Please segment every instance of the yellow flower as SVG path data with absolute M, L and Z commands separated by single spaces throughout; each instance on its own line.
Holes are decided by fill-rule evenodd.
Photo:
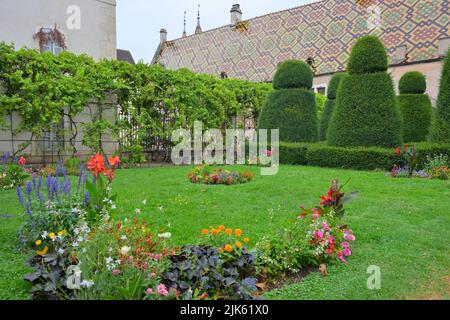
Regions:
M 232 233 L 232 229 L 226 229 L 225 231 L 228 236 L 230 236 Z
M 45 256 L 46 255 L 48 251 L 48 247 L 47 246 L 41 251 L 37 251 L 37 254 L 43 256 Z
M 202 235 L 206 235 L 210 232 L 206 229 L 203 229 L 202 231 Z
M 54 234 L 53 232 L 49 234 L 49 237 L 53 239 L 54 237 L 55 239 L 55 232 Z
M 226 250 L 224 251 L 230 252 L 234 249 L 233 248 L 230 244 L 226 244 L 228 245 L 225 245 L 224 249 Z
M 37 240 L 35 243 L 37 247 L 38 246 L 42 244 L 42 241 L 41 240 Z
M 59 231 L 58 234 L 58 236 L 62 236 L 63 235 L 65 231 L 63 230 L 64 231 Z
M 242 234 L 242 230 L 240 229 L 235 229 L 235 231 L 234 232 L 237 237 L 240 237 Z
M 235 243 L 236 247 L 241 248 L 242 247 L 242 243 L 238 241 Z
M 247 237 L 242 240 L 246 243 L 247 243 L 251 240 Z
M 217 228 L 222 231 L 223 229 L 224 231 L 225 227 L 226 226 L 222 225 Z

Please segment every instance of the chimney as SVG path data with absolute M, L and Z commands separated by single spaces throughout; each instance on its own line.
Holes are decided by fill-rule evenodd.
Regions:
M 161 29 L 160 32 L 160 42 L 161 44 L 167 41 L 167 30 L 165 29 Z
M 238 4 L 234 4 L 230 12 L 231 12 L 231 24 L 232 26 L 236 26 L 242 19 L 242 12 L 240 9 L 240 5 Z

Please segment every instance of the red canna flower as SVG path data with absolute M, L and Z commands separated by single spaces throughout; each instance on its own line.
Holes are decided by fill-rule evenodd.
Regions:
M 96 178 L 101 172 L 102 174 L 105 170 L 104 163 L 104 157 L 100 154 L 95 154 L 88 162 L 88 169 L 92 171 L 92 173 Z
M 120 159 L 117 155 L 116 157 L 109 157 L 108 160 L 109 164 L 113 167 L 115 167 L 119 165 L 120 163 Z

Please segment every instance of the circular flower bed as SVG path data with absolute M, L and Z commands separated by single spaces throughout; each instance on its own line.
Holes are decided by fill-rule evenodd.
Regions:
M 232 185 L 245 183 L 249 182 L 255 178 L 254 174 L 248 171 L 241 172 L 237 172 L 225 170 L 221 168 L 219 169 L 213 169 L 209 166 L 197 166 L 194 170 L 188 173 L 188 179 L 193 183 L 199 183 L 211 185 L 219 184 L 226 185 Z

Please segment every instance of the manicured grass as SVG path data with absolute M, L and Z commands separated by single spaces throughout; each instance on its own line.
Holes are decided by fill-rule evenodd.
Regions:
M 390 179 L 381 172 L 364 172 L 283 165 L 276 176 L 257 176 L 255 180 L 247 184 L 228 186 L 195 185 L 188 182 L 186 175 L 190 167 L 168 167 L 117 171 L 114 189 L 118 196 L 119 217 L 136 217 L 135 208 L 141 209 L 140 217 L 144 218 L 157 228 L 161 227 L 173 234 L 173 240 L 179 244 L 195 242 L 202 228 L 222 224 L 243 229 L 253 242 L 267 234 L 275 234 L 281 223 L 297 216 L 299 205 L 312 206 L 318 204 L 320 195 L 325 193 L 332 179 L 337 178 L 344 182 L 352 178 L 344 190 L 360 192 L 357 199 L 346 206 L 347 214 L 345 219 L 357 237 L 352 256 L 347 264 L 337 264 L 329 267 L 329 276 L 325 278 L 316 273 L 312 273 L 300 282 L 268 293 L 265 297 L 269 299 L 381 299 L 450 298 L 449 280 L 450 260 L 448 227 L 450 223 L 450 188 L 448 182 L 417 179 Z M 27 299 L 27 286 L 21 279 L 26 270 L 24 266 L 25 257 L 15 251 L 13 243 L 20 221 L 18 216 L 19 210 L 14 191 L 0 191 L 1 214 L 10 214 L 11 218 L 0 217 L 0 299 Z M 367 268 L 374 264 L 381 268 L 381 290 L 367 290 Z M 255 173 L 259 173 L 259 168 L 249 167 Z M 242 166 L 236 170 L 245 170 Z

